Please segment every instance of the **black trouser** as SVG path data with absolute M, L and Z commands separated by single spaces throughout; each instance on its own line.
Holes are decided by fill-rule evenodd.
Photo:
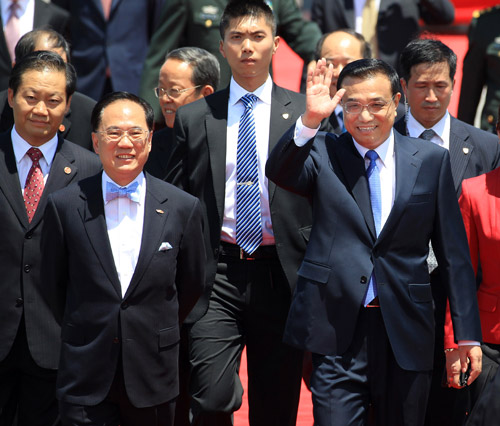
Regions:
M 192 406 L 191 413 L 193 425 L 232 426 L 232 413 L 241 407 L 243 389 L 238 375 L 242 350 L 246 344 L 247 355 L 249 420 L 251 426 L 295 426 L 301 384 L 302 352 L 282 343 L 282 337 L 291 299 L 288 283 L 277 257 L 257 260 L 240 260 L 235 257 L 221 255 L 207 313 L 191 327 L 190 338 L 191 381 L 190 388 Z

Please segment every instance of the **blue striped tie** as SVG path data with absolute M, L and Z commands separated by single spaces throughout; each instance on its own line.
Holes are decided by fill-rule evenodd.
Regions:
M 370 194 L 370 199 L 377 237 L 379 235 L 381 228 L 381 195 L 380 176 L 378 167 L 376 161 L 379 157 L 376 151 L 370 150 L 364 155 L 371 161 L 366 171 L 368 179 Z M 370 279 L 365 297 L 364 306 L 370 303 L 377 295 L 377 287 L 375 273 L 373 272 Z
M 258 166 L 256 142 L 255 127 L 253 108 L 258 98 L 254 95 L 248 93 L 240 99 L 245 106 L 245 110 L 240 119 L 239 126 L 237 148 L 237 189 L 236 212 L 236 242 L 246 253 L 251 254 L 256 250 L 262 241 L 259 180 L 258 179 Z

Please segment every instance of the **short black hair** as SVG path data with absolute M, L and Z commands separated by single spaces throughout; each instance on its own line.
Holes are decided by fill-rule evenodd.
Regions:
M 345 78 L 352 77 L 350 78 L 368 79 L 380 74 L 385 75 L 388 79 L 390 81 L 392 94 L 394 95 L 400 91 L 400 86 L 399 77 L 395 69 L 387 63 L 378 59 L 363 59 L 354 61 L 346 65 L 341 72 L 337 81 L 337 89 L 342 88 L 342 84 Z
M 65 74 L 66 78 L 66 92 L 67 100 L 75 92 L 76 86 L 76 73 L 74 68 L 71 64 L 67 63 L 56 53 L 42 50 L 33 52 L 26 55 L 18 62 L 13 67 L 10 75 L 8 87 L 12 90 L 14 95 L 16 94 L 21 84 L 23 75 L 29 71 L 41 71 L 49 70 L 53 72 L 61 72 Z
M 425 63 L 430 65 L 440 63 L 447 62 L 449 66 L 449 77 L 452 82 L 456 74 L 457 56 L 450 48 L 440 41 L 435 39 L 425 38 L 427 39 L 415 39 L 409 42 L 400 54 L 400 66 L 401 76 L 407 83 L 411 77 L 411 73 L 412 67 Z
M 272 10 L 266 2 L 262 0 L 230 0 L 226 6 L 222 15 L 219 28 L 222 41 L 224 39 L 225 33 L 229 27 L 231 19 L 239 19 L 247 17 L 256 18 L 264 17 L 267 23 L 272 28 L 272 35 L 276 36 L 277 27 L 275 18 Z
M 329 36 L 338 32 L 342 32 L 350 35 L 356 38 L 360 43 L 361 54 L 363 59 L 368 59 L 372 58 L 372 51 L 371 44 L 367 41 L 365 39 L 363 35 L 349 28 L 342 28 L 322 35 L 317 44 L 315 54 L 317 61 L 323 57 L 321 53 L 325 41 Z
M 204 49 L 197 47 L 182 47 L 171 51 L 167 54 L 166 59 L 175 59 L 190 65 L 192 69 L 192 81 L 195 86 L 202 86 L 195 90 L 197 92 L 201 91 L 202 87 L 206 85 L 211 85 L 216 92 L 219 83 L 220 75 L 220 66 L 216 57 L 212 54 Z
M 139 105 L 143 108 L 149 132 L 153 130 L 154 120 L 154 110 L 147 101 L 131 93 L 122 91 L 112 92 L 105 95 L 97 102 L 92 111 L 91 118 L 91 123 L 92 131 L 96 132 L 100 126 L 104 109 L 112 103 L 124 100 L 133 102 Z
M 38 29 L 30 31 L 25 34 L 20 38 L 15 47 L 15 57 L 17 62 L 28 54 L 33 52 L 38 41 L 45 36 L 50 43 L 50 47 L 54 49 L 61 49 L 65 52 L 68 62 L 70 62 L 70 48 L 68 43 L 62 35 L 55 31 L 49 28 L 47 29 Z

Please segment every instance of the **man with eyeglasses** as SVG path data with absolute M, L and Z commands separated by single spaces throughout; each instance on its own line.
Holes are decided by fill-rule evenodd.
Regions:
M 448 152 L 432 144 L 400 135 L 392 129 L 400 96 L 398 75 L 391 66 L 377 59 L 364 59 L 347 64 L 338 78 L 339 91 L 331 99 L 330 87 L 333 71 L 323 58 L 308 75 L 306 110 L 273 150 L 266 165 L 266 175 L 278 185 L 312 200 L 313 226 L 291 306 L 284 337 L 285 342 L 313 352 L 312 388 L 315 426 L 367 424 L 369 418 L 383 426 L 423 425 L 433 363 L 434 332 L 432 295 L 426 262 L 429 240 L 433 242 L 437 258 L 448 265 L 443 272 L 443 283 L 449 296 L 456 338 L 462 341 L 481 341 L 474 274 L 470 262 L 466 236 L 453 186 Z M 321 120 L 330 115 L 341 99 L 347 132 L 339 136 L 328 133 L 317 133 Z M 481 348 L 473 344 L 460 346 L 461 369 L 466 371 L 468 356 L 471 368 L 469 385 L 481 372 Z M 459 372 L 452 379 L 458 383 Z
M 175 142 L 173 128 L 177 109 L 182 106 L 188 104 L 211 94 L 217 89 L 219 81 L 219 62 L 214 55 L 203 49 L 196 47 L 182 47 L 169 52 L 164 63 L 161 67 L 158 82 L 158 86 L 153 89 L 158 99 L 165 122 L 166 127 L 154 133 L 152 143 L 152 148 L 145 169 L 154 176 L 163 179 L 167 174 L 167 164 Z
M 154 113 L 149 104 L 136 96 L 125 92 L 114 92 L 104 97 L 96 105 L 92 113 L 93 141 L 104 171 L 51 196 L 48 202 L 44 248 L 48 254 L 46 295 L 62 325 L 62 349 L 56 389 L 63 425 L 173 425 L 175 402 L 178 392 L 178 359 L 180 326 L 202 292 L 204 283 L 205 255 L 202 233 L 202 211 L 198 199 L 142 171 L 150 151 Z

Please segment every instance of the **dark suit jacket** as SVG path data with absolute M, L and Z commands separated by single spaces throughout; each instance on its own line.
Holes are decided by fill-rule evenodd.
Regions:
M 168 169 L 167 166 L 175 145 L 175 137 L 173 128 L 166 127 L 162 129 L 154 132 L 152 142 L 152 148 L 145 166 L 145 170 L 152 175 L 164 181 L 168 173 Z
M 500 20 L 500 4 L 480 12 L 471 22 L 469 30 L 469 47 L 463 63 L 463 74 L 457 118 L 473 125 L 484 84 L 487 86 L 486 98 L 481 115 L 481 128 L 496 133 L 495 126 L 498 116 L 498 109 L 500 105 L 500 29 L 498 24 Z
M 419 18 L 423 19 L 426 24 L 450 24 L 454 18 L 454 6 L 450 0 L 381 0 L 377 25 L 377 31 L 379 54 L 380 58 L 398 69 L 399 54 L 411 39 L 419 34 Z M 325 33 L 344 28 L 355 28 L 354 0 L 313 0 L 311 14 L 311 19 L 318 24 L 323 33 Z
M 35 0 L 33 29 L 49 27 L 66 36 L 68 30 L 69 16 L 68 12 L 53 4 L 46 0 Z M 0 31 L 0 90 L 3 90 L 7 89 L 13 61 L 10 56 L 5 39 L 4 31 Z M 0 20 L 3 29 L 4 24 L 0 15 Z
M 63 138 L 68 140 L 89 150 L 93 151 L 93 146 L 91 136 L 92 130 L 90 120 L 92 111 L 96 101 L 76 91 L 72 97 L 70 108 L 63 120 L 59 133 Z M 0 91 L 0 132 L 6 131 L 12 128 L 14 121 L 13 113 L 12 109 L 8 103 L 7 90 Z
M 420 371 L 431 370 L 433 365 L 434 331 L 433 301 L 426 260 L 430 239 L 439 262 L 450 264 L 443 273 L 443 283 L 450 298 L 456 338 L 481 341 L 481 334 L 475 289 L 475 280 L 469 257 L 466 237 L 453 185 L 447 151 L 421 140 L 406 137 L 395 132 L 396 193 L 392 210 L 380 234 L 376 238 L 364 161 L 355 148 L 350 135 L 346 133 L 339 137 L 322 133 L 299 149 L 293 142 L 293 126 L 271 153 L 266 168 L 267 176 L 281 186 L 302 195 L 312 194 L 313 214 L 313 227 L 304 260 L 298 272 L 299 277 L 290 312 L 284 338 L 287 343 L 321 354 L 334 355 L 345 353 L 351 343 L 370 275 L 375 270 L 380 307 L 388 337 L 398 365 L 405 370 Z
M 176 145 L 168 166 L 169 173 L 167 180 L 199 198 L 203 206 L 207 225 L 205 229 L 205 244 L 207 251 L 206 293 L 194 309 L 188 320 L 194 321 L 202 316 L 206 311 L 215 276 L 219 254 L 221 230 L 224 212 L 225 195 L 226 145 L 227 120 L 229 88 L 182 107 L 177 111 L 175 125 Z M 272 222 L 278 256 L 293 293 L 297 277 L 296 272 L 303 257 L 312 219 L 310 205 L 306 199 L 278 188 L 269 181 L 269 198 Z M 269 138 L 269 150 L 271 150 L 285 131 L 299 116 L 305 110 L 305 99 L 303 95 L 273 86 Z
M 78 74 L 77 90 L 97 100 L 102 96 L 106 78 L 106 69 L 109 65 L 112 78 L 113 91 L 127 91 L 135 94 L 139 94 L 139 84 L 143 66 L 151 36 L 158 20 L 161 6 L 165 0 L 113 0 L 109 20 L 105 20 L 102 8 L 101 0 L 72 1 L 68 0 L 55 0 L 54 2 L 69 11 L 71 18 L 69 31 L 72 50 L 72 62 Z
M 141 83 L 140 95 L 154 107 L 157 122 L 163 120 L 158 101 L 153 92 L 158 83 L 159 72 L 167 54 L 176 48 L 187 46 L 196 46 L 205 49 L 214 55 L 219 60 L 220 70 L 220 82 L 219 87 L 225 87 L 230 83 L 231 71 L 226 59 L 224 59 L 219 50 L 220 34 L 219 30 L 220 18 L 229 0 L 167 0 L 161 12 L 160 23 L 152 39 L 145 63 Z M 269 0 L 265 2 L 271 5 L 277 22 L 277 32 L 306 63 L 315 58 L 314 52 L 321 33 L 317 25 L 309 21 L 304 20 L 295 0 Z
M 476 128 L 451 116 L 450 131 L 450 143 L 449 150 L 452 174 L 457 197 L 460 196 L 463 179 L 474 177 L 492 170 L 496 168 L 500 165 L 500 146 L 497 136 Z M 405 119 L 404 116 L 393 125 L 397 131 L 403 135 L 407 134 Z
M 0 301 L 0 310 L 2 317 L 0 324 L 0 360 L 4 360 L 13 345 L 23 313 L 25 322 L 29 350 L 36 363 L 42 368 L 57 369 L 59 355 L 60 327 L 40 293 L 45 283 L 41 275 L 42 262 L 41 235 L 44 224 L 44 213 L 49 194 L 78 180 L 94 174 L 100 169 L 100 162 L 97 156 L 59 137 L 59 142 L 44 191 L 32 222 L 28 222 L 10 135 L 8 131 L 0 135 L 0 232 L 2 236 L 0 247 L 2 262 L 0 262 L 0 275 L 2 279 L 2 297 Z
M 146 174 L 146 193 L 143 234 L 137 265 L 129 286 L 123 298 L 107 232 L 101 181 L 103 174 L 99 173 L 51 196 L 47 211 L 44 243 L 49 267 L 46 293 L 59 317 L 63 309 L 61 358 L 58 373 L 56 394 L 58 398 L 73 404 L 92 405 L 100 403 L 107 395 L 114 377 L 121 354 L 124 379 L 128 397 L 134 406 L 141 408 L 160 404 L 175 398 L 178 393 L 178 349 L 180 324 L 194 305 L 203 289 L 205 256 L 202 238 L 202 214 L 199 200 L 162 181 Z M 162 243 L 168 243 L 173 247 L 166 250 L 159 250 Z

